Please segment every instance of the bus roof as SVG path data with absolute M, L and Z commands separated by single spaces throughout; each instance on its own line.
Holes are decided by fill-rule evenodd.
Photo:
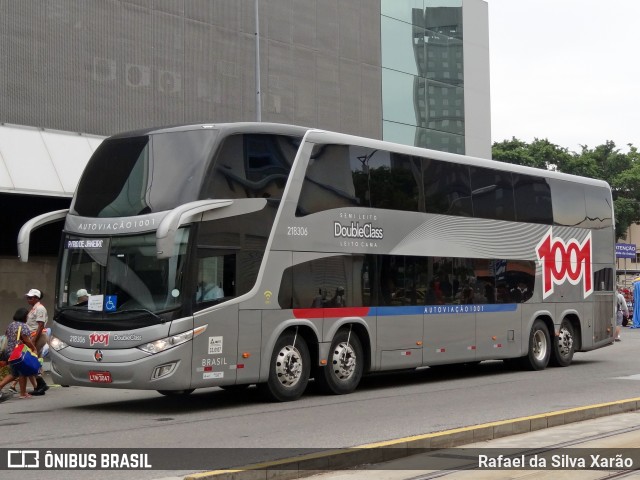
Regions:
M 118 133 L 108 138 L 122 138 L 147 135 L 204 129 L 214 129 L 227 134 L 250 131 L 257 133 L 268 133 L 301 136 L 312 129 L 305 127 L 278 123 L 260 122 L 237 122 L 235 123 L 211 123 L 191 124 L 157 127 Z

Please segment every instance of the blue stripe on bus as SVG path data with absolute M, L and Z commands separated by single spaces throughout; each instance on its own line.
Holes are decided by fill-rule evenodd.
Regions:
M 501 312 L 512 312 L 516 310 L 518 304 L 514 303 L 508 304 L 470 304 L 461 305 L 457 304 L 443 305 L 375 307 L 356 307 L 292 309 L 296 318 L 336 318 L 348 316 L 362 317 L 371 316 L 433 315 L 454 314 L 492 313 Z
M 512 312 L 516 310 L 518 304 L 513 303 L 507 304 L 467 304 L 463 305 L 453 304 L 449 305 L 417 306 L 378 307 L 371 307 L 370 315 L 384 316 L 405 315 L 418 315 L 423 314 L 427 315 L 448 314 L 463 314 L 484 313 L 507 312 Z

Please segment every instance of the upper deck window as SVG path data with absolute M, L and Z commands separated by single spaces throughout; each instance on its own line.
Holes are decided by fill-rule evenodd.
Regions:
M 515 221 L 515 206 L 511 173 L 485 168 L 471 167 L 470 170 L 472 202 L 473 206 L 473 213 L 475 217 L 493 219 L 506 220 Z
M 571 182 L 552 179 L 549 181 L 553 198 L 553 216 L 555 225 L 570 226 L 583 226 L 587 221 L 587 217 L 585 195 L 585 190 L 583 185 Z
M 298 204 L 296 215 L 303 216 L 334 208 L 355 207 L 364 207 L 411 211 L 424 211 L 420 182 L 420 163 L 415 158 L 386 151 L 354 146 L 326 144 L 316 146 L 307 169 Z
M 294 160 L 300 143 L 300 138 L 282 135 L 260 134 L 237 134 L 225 138 L 217 152 L 203 183 L 201 198 L 226 199 L 258 198 L 281 199 Z
M 520 174 L 513 174 L 514 195 L 516 211 L 516 220 L 520 222 L 539 223 L 553 225 L 552 198 L 548 180 L 546 178 Z

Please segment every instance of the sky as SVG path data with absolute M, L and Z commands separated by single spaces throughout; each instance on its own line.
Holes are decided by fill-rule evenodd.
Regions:
M 536 138 L 543 139 L 574 152 L 580 152 L 583 144 L 593 149 L 611 139 L 622 152 L 627 152 L 629 142 L 640 149 L 640 11 L 640 0 L 486 0 L 489 8 L 489 22 L 492 142 L 507 140 L 515 137 L 529 143 Z

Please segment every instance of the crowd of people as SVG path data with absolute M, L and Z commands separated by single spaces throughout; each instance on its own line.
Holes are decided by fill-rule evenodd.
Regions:
M 617 300 L 617 309 L 616 327 L 615 340 L 620 342 L 621 338 L 620 334 L 623 326 L 627 326 L 631 328 L 640 328 L 640 277 L 635 277 L 630 288 L 626 288 L 618 285 Z
M 17 345 L 23 344 L 41 360 L 48 341 L 46 326 L 48 321 L 48 313 L 41 301 L 43 297 L 42 291 L 38 289 L 31 289 L 24 295 L 29 308 L 22 307 L 17 309 L 13 316 L 13 320 L 9 325 L 5 333 L 4 348 L 0 349 L 0 365 L 9 367 L 9 371 L 0 381 L 0 402 L 7 400 L 15 394 L 21 399 L 29 399 L 35 396 L 43 396 L 49 387 L 42 376 L 42 368 L 34 375 L 27 377 L 21 374 L 16 366 L 8 364 L 9 357 Z M 31 383 L 33 389 L 27 393 L 27 382 Z M 2 391 L 6 385 L 10 385 L 7 392 Z

